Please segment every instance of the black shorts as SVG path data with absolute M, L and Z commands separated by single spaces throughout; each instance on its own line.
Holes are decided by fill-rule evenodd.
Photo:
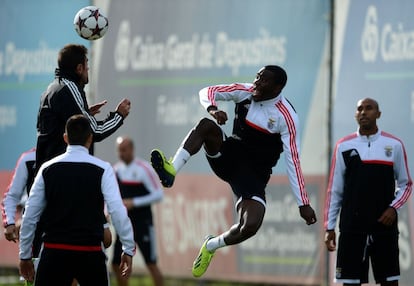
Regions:
M 270 178 L 271 169 L 262 167 L 259 163 L 260 159 L 259 157 L 257 162 L 250 161 L 245 155 L 242 143 L 238 140 L 230 137 L 223 142 L 220 152 L 220 156 L 215 158 L 205 155 L 212 169 L 217 176 L 223 180 L 229 183 L 236 197 L 244 199 L 250 199 L 255 196 L 261 198 L 265 203 L 265 189 Z
M 35 285 L 39 286 L 72 285 L 73 279 L 76 279 L 80 285 L 101 286 L 108 285 L 108 273 L 106 263 L 106 254 L 102 251 L 78 251 L 55 249 L 45 248 L 41 251 L 40 259 L 36 273 Z
M 341 283 L 348 283 L 353 284 L 364 283 L 368 283 L 369 262 L 371 259 L 372 271 L 377 284 L 388 281 L 398 280 L 400 276 L 398 238 L 398 233 L 386 233 L 367 235 L 369 234 L 341 233 L 339 237 L 338 244 L 337 262 L 336 271 L 336 282 Z
M 154 226 L 153 227 L 152 221 L 146 220 L 142 221 L 138 218 L 135 220 L 131 220 L 133 226 L 134 232 L 134 239 L 139 248 L 144 260 L 146 264 L 154 264 L 157 262 L 156 241 Z M 114 246 L 113 256 L 112 260 L 112 264 L 120 265 L 122 250 L 122 245 L 120 241 L 118 235 L 117 237 Z

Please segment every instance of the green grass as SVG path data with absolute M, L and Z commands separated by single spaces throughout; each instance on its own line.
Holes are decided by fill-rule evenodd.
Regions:
M 192 278 L 184 279 L 170 278 L 166 278 L 164 286 L 254 286 L 263 285 L 263 283 L 259 284 L 250 284 L 242 283 L 228 282 L 208 281 L 200 279 L 190 279 Z M 132 277 L 130 280 L 129 286 L 153 286 L 151 279 L 147 276 L 142 277 Z M 117 285 L 114 279 L 111 279 L 111 286 L 115 286 Z
M 199 279 L 190 279 L 192 278 L 184 279 L 170 278 L 166 278 L 164 286 L 254 286 L 265 285 L 262 283 L 258 284 L 254 284 L 233 282 L 214 281 L 210 281 Z M 19 278 L 16 271 L 13 271 L 9 273 L 0 273 L 0 286 L 22 286 L 23 282 L 18 281 Z M 153 286 L 151 279 L 147 276 L 132 276 L 130 280 L 129 286 Z M 111 275 L 111 286 L 117 286 L 115 279 Z

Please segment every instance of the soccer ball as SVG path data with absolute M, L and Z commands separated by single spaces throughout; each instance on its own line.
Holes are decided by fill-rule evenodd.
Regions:
M 94 6 L 88 6 L 83 8 L 78 11 L 74 18 L 74 25 L 75 29 L 79 36 L 87 40 L 96 40 L 102 38 L 108 30 L 108 20 L 107 18 L 98 7 Z

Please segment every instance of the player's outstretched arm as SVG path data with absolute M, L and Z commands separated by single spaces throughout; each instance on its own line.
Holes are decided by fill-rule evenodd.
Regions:
M 125 98 L 119 102 L 117 106 L 116 111 L 117 112 L 124 118 L 126 118 L 129 114 L 131 106 L 131 103 L 129 99 L 125 99 Z
M 103 101 L 93 105 L 89 106 L 89 113 L 93 116 L 99 113 L 100 113 L 100 109 L 105 105 L 107 104 L 107 100 L 105 100 Z

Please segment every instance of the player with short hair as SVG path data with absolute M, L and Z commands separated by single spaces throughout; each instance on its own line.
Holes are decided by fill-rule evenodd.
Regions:
M 407 201 L 412 191 L 412 182 L 408 168 L 407 158 L 403 142 L 398 138 L 379 129 L 377 122 L 381 115 L 377 100 L 370 98 L 365 98 L 358 101 L 355 114 L 355 118 L 359 126 L 357 131 L 338 140 L 333 154 L 326 199 L 324 225 L 326 230 L 325 243 L 328 251 L 336 251 L 336 236 L 335 229 L 340 212 L 339 227 L 340 234 L 338 244 L 336 272 L 336 282 L 346 285 L 360 285 L 368 282 L 369 261 L 371 261 L 375 281 L 383 286 L 397 286 L 400 275 L 399 262 L 398 233 L 398 211 Z
M 120 267 L 122 275 L 128 278 L 132 270 L 132 257 L 135 253 L 135 243 L 133 239 L 133 230 L 120 194 L 115 174 L 111 165 L 89 154 L 88 150 L 93 141 L 93 135 L 89 120 L 84 116 L 79 114 L 69 118 L 66 125 L 64 139 L 68 146 L 65 153 L 45 162 L 40 168 L 36 176 L 27 201 L 25 207 L 20 234 L 20 273 L 26 280 L 31 281 L 35 280 L 35 285 L 70 285 L 75 278 L 81 285 L 108 285 L 108 276 L 103 243 L 102 215 L 106 204 L 113 225 L 123 245 L 123 250 Z M 43 246 L 35 279 L 32 258 L 31 247 L 37 222 L 42 217 L 43 225 Z
M 172 187 L 175 176 L 187 161 L 203 147 L 208 161 L 215 174 L 230 185 L 237 199 L 236 206 L 239 221 L 227 231 L 217 236 L 207 236 L 193 265 L 192 272 L 195 277 L 199 277 L 204 274 L 215 252 L 219 248 L 240 243 L 255 235 L 262 223 L 266 208 L 266 200 L 265 189 L 272 173 L 272 169 L 277 163 L 282 152 L 284 152 L 289 180 L 299 208 L 300 215 L 308 225 L 316 222 L 315 212 L 310 205 L 300 164 L 299 153 L 298 117 L 292 105 L 281 93 L 287 81 L 287 74 L 283 68 L 273 65 L 268 65 L 259 70 L 253 83 L 239 83 L 206 87 L 199 92 L 200 102 L 216 122 L 204 117 L 187 135 L 171 161 L 167 161 L 162 151 L 156 149 L 151 152 L 151 161 L 165 187 Z M 233 101 L 235 105 L 235 113 L 232 136 L 227 136 L 220 126 L 226 123 L 228 119 L 227 114 L 218 108 L 218 101 Z
M 89 120 L 93 136 L 93 142 L 99 142 L 111 135 L 123 124 L 124 119 L 128 116 L 131 102 L 127 99 L 121 100 L 114 112 L 110 112 L 104 120 L 98 120 L 93 116 L 100 112 L 100 108 L 107 103 L 106 101 L 90 106 L 87 101 L 84 87 L 89 81 L 88 71 L 89 67 L 87 54 L 88 50 L 85 46 L 74 44 L 67 44 L 59 51 L 58 58 L 58 67 L 55 72 L 55 79 L 48 87 L 41 97 L 41 101 L 37 119 L 37 129 L 38 133 L 37 140 L 36 169 L 40 168 L 42 163 L 52 158 L 65 152 L 66 144 L 62 138 L 65 128 L 65 124 L 69 117 L 75 114 L 82 114 Z
M 5 238 L 9 241 L 17 242 L 19 238 L 19 228 L 20 222 L 16 220 L 16 210 L 22 202 L 22 198 L 29 194 L 30 189 L 34 179 L 34 169 L 36 149 L 35 148 L 31 148 L 20 155 L 16 163 L 11 181 L 4 194 L 4 198 L 2 202 L 2 213 Z M 40 245 L 36 245 L 34 252 L 37 253 L 40 249 Z
M 21 154 L 16 164 L 12 178 L 12 179 L 4 195 L 4 198 L 2 202 L 2 213 L 4 228 L 4 232 L 5 238 L 9 241 L 18 242 L 19 238 L 19 232 L 21 223 L 21 219 L 16 220 L 16 209 L 23 213 L 25 201 L 29 195 L 30 189 L 33 183 L 35 169 L 34 169 L 36 154 L 36 148 L 31 148 Z M 37 258 L 39 256 L 42 244 L 41 238 L 42 234 L 42 230 L 38 222 L 32 247 L 32 254 L 33 258 Z M 103 214 L 104 229 L 103 243 L 106 249 L 112 244 L 112 235 L 107 221 Z M 76 281 L 72 285 L 78 285 Z
M 157 265 L 156 238 L 151 205 L 161 201 L 164 195 L 164 191 L 156 173 L 149 162 L 134 156 L 134 144 L 131 138 L 124 136 L 119 136 L 116 141 L 116 145 L 120 161 L 115 164 L 114 168 L 119 184 L 122 197 L 132 223 L 134 231 L 134 238 L 140 250 L 155 286 L 163 286 L 163 281 L 162 273 Z M 114 246 L 114 253 L 112 263 L 113 269 L 117 279 L 118 286 L 127 286 L 129 281 L 120 275 L 119 267 L 120 261 L 121 245 L 118 236 Z

